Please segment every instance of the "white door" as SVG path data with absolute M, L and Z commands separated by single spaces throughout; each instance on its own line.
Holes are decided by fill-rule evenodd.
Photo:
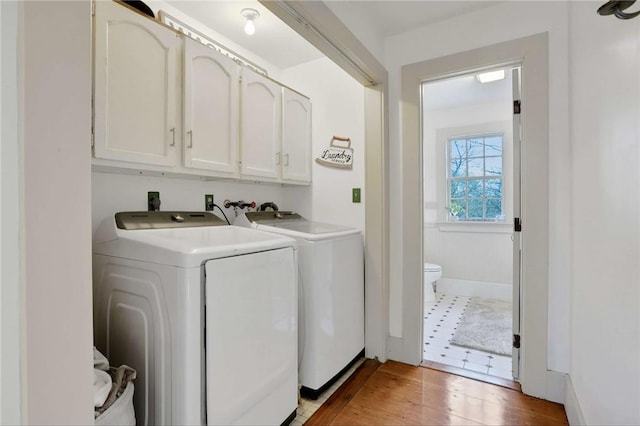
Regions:
M 513 243 L 513 336 L 512 361 L 512 371 L 514 379 L 519 379 L 520 355 L 520 297 L 521 275 L 521 193 L 521 117 L 520 112 L 521 106 L 520 73 L 520 68 L 514 68 L 512 71 L 513 103 L 514 107 L 513 124 L 513 174 L 514 178 L 513 191 L 514 200 L 513 209 L 514 222 Z
M 297 372 L 298 368 L 297 347 L 297 270 L 293 249 L 288 248 L 207 261 L 205 265 L 206 284 L 205 289 L 207 424 L 281 424 L 297 407 L 298 387 Z
M 95 83 L 94 100 L 95 126 L 94 155 L 98 158 L 156 165 L 170 166 L 175 165 L 176 121 L 176 54 L 180 37 L 174 32 L 139 14 L 133 12 L 114 2 L 98 1 L 95 7 Z
M 311 103 L 309 99 L 287 88 L 283 88 L 282 146 L 283 158 L 282 176 L 283 180 L 307 184 L 311 182 Z
M 207 170 L 229 176 L 236 175 L 238 170 L 237 157 L 239 114 L 239 66 L 235 62 L 212 49 L 186 37 L 185 42 L 184 71 L 184 143 L 183 147 L 185 167 Z
M 241 94 L 241 176 L 246 177 L 256 177 L 262 180 L 280 180 L 282 155 L 281 150 L 281 119 L 282 111 L 281 107 L 282 93 L 281 86 L 266 77 L 245 68 L 242 75 Z

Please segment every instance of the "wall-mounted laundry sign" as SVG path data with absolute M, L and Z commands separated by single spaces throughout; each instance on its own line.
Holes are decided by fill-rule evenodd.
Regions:
M 329 147 L 323 150 L 319 157 L 314 160 L 318 163 L 325 166 L 348 169 L 351 169 L 353 165 L 353 150 L 351 147 L 351 143 L 350 139 L 336 136 L 333 136 Z

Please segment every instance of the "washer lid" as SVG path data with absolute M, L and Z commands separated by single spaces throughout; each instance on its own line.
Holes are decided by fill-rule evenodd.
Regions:
M 93 253 L 179 267 L 198 267 L 208 260 L 288 247 L 296 247 L 296 241 L 284 236 L 233 226 L 205 226 L 157 229 L 118 229 L 113 218 L 104 221 L 94 236 Z
M 268 212 L 246 212 L 246 218 L 251 225 L 257 229 L 278 233 L 296 238 L 311 240 L 319 240 L 356 234 L 361 234 L 359 229 L 338 225 L 309 221 L 297 213 L 289 211 Z M 247 225 L 246 221 L 242 224 Z

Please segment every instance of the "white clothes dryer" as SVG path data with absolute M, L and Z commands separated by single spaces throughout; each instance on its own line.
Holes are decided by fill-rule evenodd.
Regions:
M 295 238 L 298 244 L 298 262 L 301 279 L 302 302 L 299 308 L 301 333 L 299 349 L 302 353 L 299 371 L 302 395 L 315 399 L 334 382 L 354 363 L 364 355 L 364 272 L 363 237 L 358 229 L 342 226 L 309 221 L 297 213 L 282 211 L 259 212 L 248 212 L 237 217 L 234 224 Z
M 213 214 L 201 212 L 123 212 L 104 222 L 94 236 L 93 257 L 94 312 L 95 345 L 115 365 L 126 364 L 136 369 L 134 404 L 138 425 L 201 424 L 284 424 L 294 419 L 297 406 L 297 286 L 296 241 L 290 238 L 228 225 Z

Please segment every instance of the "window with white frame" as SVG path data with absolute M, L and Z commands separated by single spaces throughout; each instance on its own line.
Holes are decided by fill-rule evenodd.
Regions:
M 504 203 L 503 178 L 503 133 L 461 137 L 448 139 L 447 150 L 448 167 L 447 178 L 447 198 L 448 220 L 453 221 L 494 222 L 503 222 L 505 218 L 503 207 Z

